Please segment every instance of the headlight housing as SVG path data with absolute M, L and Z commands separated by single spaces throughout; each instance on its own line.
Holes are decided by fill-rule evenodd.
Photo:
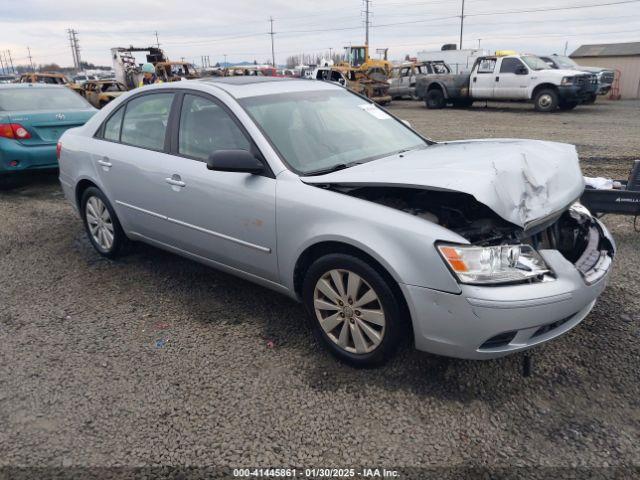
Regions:
M 563 77 L 561 83 L 561 85 L 569 85 L 573 84 L 574 80 L 575 77 L 571 76 L 567 77 Z
M 471 245 L 438 244 L 437 248 L 445 261 L 461 283 L 470 284 L 498 284 L 519 282 L 538 277 L 550 272 L 550 270 L 540 255 L 530 245 L 504 245 L 483 247 Z

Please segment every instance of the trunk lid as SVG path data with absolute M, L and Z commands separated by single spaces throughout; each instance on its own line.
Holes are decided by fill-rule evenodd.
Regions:
M 67 129 L 81 126 L 95 114 L 96 110 L 82 109 L 84 110 L 66 110 L 61 112 L 55 111 L 37 111 L 15 112 L 8 113 L 11 123 L 16 123 L 22 125 L 31 135 L 30 139 L 17 140 L 22 144 L 28 146 L 35 146 L 55 144 Z
M 498 139 L 494 140 L 476 140 L 438 143 L 422 149 L 386 157 L 332 173 L 300 178 L 305 183 L 314 185 L 325 184 L 336 184 L 348 186 L 392 186 L 467 193 L 491 209 L 501 217 L 525 230 L 562 211 L 581 196 L 584 189 L 584 183 L 575 146 L 566 144 L 531 140 Z

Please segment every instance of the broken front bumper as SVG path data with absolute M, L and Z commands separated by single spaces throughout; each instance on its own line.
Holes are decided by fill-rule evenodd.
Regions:
M 461 285 L 462 294 L 453 294 L 410 285 L 401 285 L 412 316 L 416 349 L 447 356 L 471 359 L 488 359 L 527 349 L 562 335 L 582 321 L 592 309 L 597 298 L 604 290 L 615 251 L 615 245 L 609 231 L 596 219 L 590 231 L 595 235 L 576 264 L 571 264 L 558 250 L 541 250 L 540 253 L 556 277 L 536 283 L 500 286 L 483 286 Z

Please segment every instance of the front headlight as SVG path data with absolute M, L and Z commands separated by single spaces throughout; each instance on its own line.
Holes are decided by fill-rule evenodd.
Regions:
M 563 85 L 569 85 L 573 84 L 574 80 L 575 77 L 563 77 L 561 83 Z
M 551 271 L 541 257 L 530 245 L 506 245 L 483 247 L 468 245 L 439 244 L 437 248 L 445 261 L 457 277 L 460 283 L 475 284 L 496 284 L 517 282 L 540 276 Z

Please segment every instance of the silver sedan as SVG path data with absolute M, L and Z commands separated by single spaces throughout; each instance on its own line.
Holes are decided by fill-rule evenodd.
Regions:
M 84 126 L 65 132 L 59 146 L 60 180 L 67 198 L 79 212 L 91 242 L 99 254 L 113 259 L 124 252 L 129 241 L 142 241 L 253 281 L 304 303 L 319 339 L 336 357 L 358 366 L 377 364 L 389 359 L 403 339 L 412 338 L 416 348 L 438 354 L 473 359 L 487 359 L 526 349 L 561 335 L 583 321 L 604 288 L 616 248 L 606 228 L 577 202 L 584 187 L 574 146 L 540 141 L 490 140 L 438 143 L 425 138 L 388 112 L 341 87 L 321 82 L 261 77 L 236 77 L 163 84 L 134 90 L 113 101 Z

